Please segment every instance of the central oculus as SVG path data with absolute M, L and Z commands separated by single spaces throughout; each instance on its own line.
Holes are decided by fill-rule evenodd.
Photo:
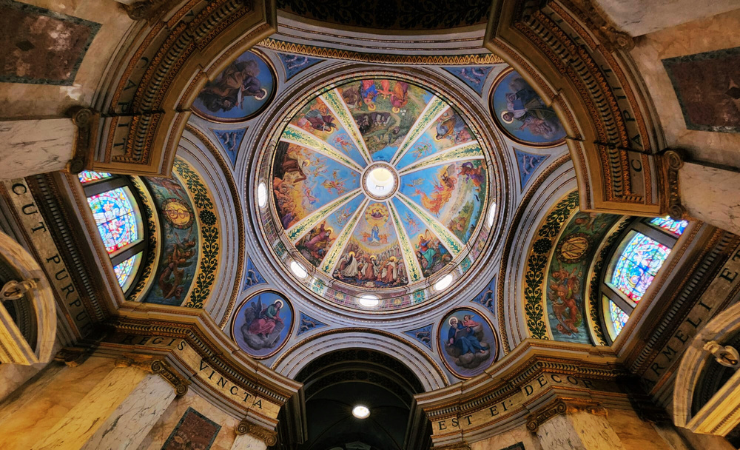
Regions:
M 370 165 L 363 174 L 363 181 L 362 185 L 366 194 L 370 197 L 376 200 L 384 200 L 393 196 L 397 190 L 398 184 L 397 182 L 398 176 L 395 169 L 390 165 L 383 163 L 376 163 Z

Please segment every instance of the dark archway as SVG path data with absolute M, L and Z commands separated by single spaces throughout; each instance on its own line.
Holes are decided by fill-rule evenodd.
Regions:
M 414 417 L 415 405 L 414 395 L 423 392 L 422 384 L 412 371 L 396 359 L 381 353 L 364 349 L 349 349 L 329 353 L 313 361 L 298 374 L 296 380 L 304 383 L 306 437 L 304 443 L 292 445 L 284 442 L 284 448 L 294 448 L 298 450 L 347 450 L 351 449 L 364 450 L 398 450 L 408 448 L 409 435 L 413 432 L 418 433 L 418 428 L 430 425 L 426 419 Z M 352 416 L 352 407 L 362 405 L 370 409 L 370 416 L 364 420 Z M 431 431 L 423 433 L 430 437 Z

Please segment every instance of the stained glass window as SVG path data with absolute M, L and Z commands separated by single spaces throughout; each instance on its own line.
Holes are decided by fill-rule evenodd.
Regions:
M 634 302 L 639 302 L 667 257 L 670 253 L 670 249 L 645 235 L 636 232 L 624 249 L 615 266 L 611 279 L 611 284 Z
M 684 220 L 680 221 L 674 221 L 667 216 L 665 217 L 660 217 L 652 219 L 649 223 L 673 234 L 676 236 L 680 236 L 684 231 L 688 224 L 688 221 Z
M 122 187 L 88 197 L 88 202 L 98 227 L 99 232 L 108 253 L 112 253 L 138 240 L 139 236 L 137 220 L 137 212 L 132 205 L 128 188 Z
M 124 291 L 127 289 L 130 284 L 132 276 L 136 271 L 135 269 L 138 267 L 141 255 L 141 252 L 133 256 L 114 266 L 114 271 L 119 284 Z
M 103 172 L 83 171 L 78 174 L 79 179 L 82 184 L 94 182 L 113 177 L 112 174 Z
M 616 305 L 613 301 L 609 300 L 609 316 L 613 325 L 615 332 L 615 337 L 619 334 L 628 321 L 629 317 L 620 307 Z

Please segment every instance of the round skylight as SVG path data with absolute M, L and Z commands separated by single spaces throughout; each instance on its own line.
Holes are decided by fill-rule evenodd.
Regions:
M 352 412 L 353 416 L 359 419 L 364 419 L 370 416 L 370 410 L 366 407 L 361 405 L 356 405 L 352 410 Z
M 389 197 L 394 193 L 396 181 L 394 175 L 389 168 L 382 166 L 375 166 L 369 170 L 364 182 L 364 187 L 371 196 L 376 199 L 384 199 Z
M 257 192 L 257 196 L 258 206 L 261 208 L 265 207 L 267 203 L 268 197 L 267 190 L 266 186 L 264 182 L 263 182 L 258 185 Z
M 302 265 L 295 261 L 291 261 L 290 266 L 290 268 L 294 275 L 298 277 L 299 278 L 305 278 L 308 274 L 306 270 Z
M 453 275 L 449 274 L 443 277 L 438 281 L 434 284 L 434 289 L 437 291 L 441 291 L 445 289 L 450 286 L 453 280 Z
M 489 229 L 493 225 L 495 217 L 496 208 L 496 204 L 495 202 L 491 202 L 487 216 L 487 223 L 489 227 Z
M 377 296 L 371 295 L 364 295 L 360 297 L 359 302 L 362 306 L 366 307 L 371 308 L 378 306 L 379 302 L 379 300 Z

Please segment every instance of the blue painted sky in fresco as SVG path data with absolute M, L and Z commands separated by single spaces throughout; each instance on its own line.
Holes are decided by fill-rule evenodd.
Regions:
M 302 205 L 308 213 L 314 212 L 343 194 L 359 187 L 360 178 L 358 173 L 335 161 L 325 156 L 312 151 L 306 152 L 310 162 L 308 166 L 303 170 L 307 178 L 303 183 Z M 336 182 L 343 185 L 343 190 L 338 191 L 334 188 L 328 189 Z

